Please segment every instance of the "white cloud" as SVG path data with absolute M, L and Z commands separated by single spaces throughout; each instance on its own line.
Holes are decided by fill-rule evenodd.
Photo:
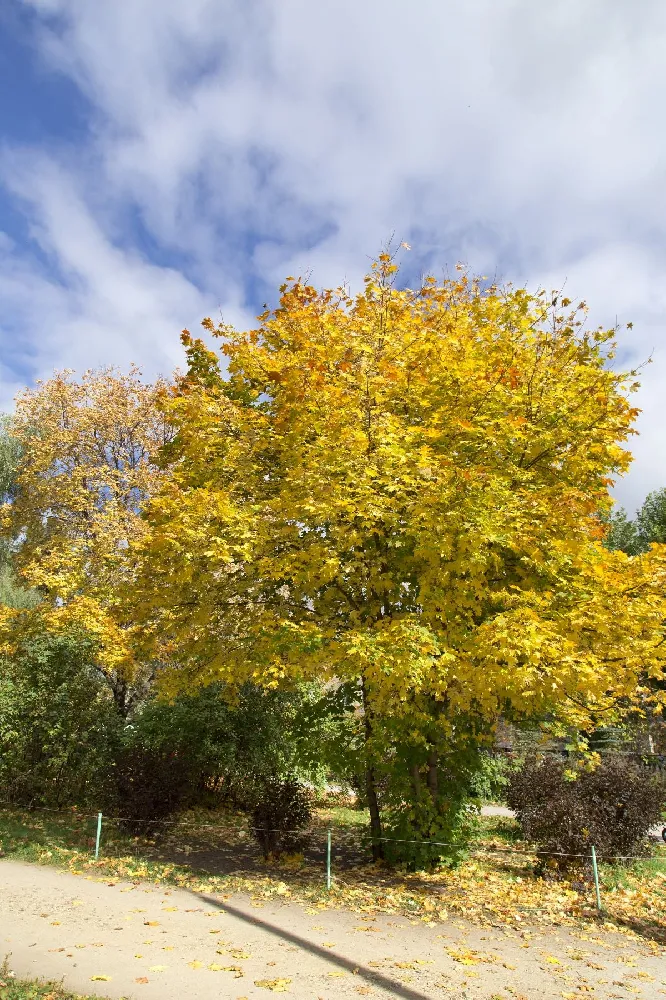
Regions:
M 5 183 L 22 204 L 31 223 L 30 233 L 34 246 L 39 249 L 41 264 L 5 240 L 0 245 L 0 293 L 4 306 L 4 322 L 12 336 L 4 350 L 16 351 L 15 366 L 42 376 L 55 367 L 70 367 L 80 370 L 92 364 L 113 364 L 125 366 L 137 359 L 152 372 L 169 372 L 180 360 L 178 334 L 183 325 L 197 323 L 205 313 L 214 311 L 216 303 L 176 271 L 153 265 L 134 251 L 115 248 L 101 231 L 72 184 L 53 163 L 33 156 L 16 156 L 3 162 Z M 31 339 L 22 335 L 30 330 Z
M 644 0 L 640 16 L 623 0 L 566 0 L 547 6 L 526 0 L 451 2 L 439 0 L 340 0 L 335 4 L 256 0 L 117 0 L 111 5 L 79 0 L 26 0 L 42 17 L 42 56 L 77 81 L 97 111 L 88 147 L 46 159 L 44 151 L 4 160 L 11 189 L 28 202 L 40 247 L 56 262 L 65 284 L 53 283 L 25 253 L 9 269 L 18 309 L 22 287 L 34 290 L 24 318 L 30 344 L 42 365 L 70 363 L 71 352 L 83 361 L 172 358 L 177 327 L 220 302 L 228 319 L 245 317 L 248 278 L 275 286 L 287 273 L 309 270 L 320 285 L 360 277 L 374 252 L 393 230 L 411 242 L 410 266 L 440 268 L 465 258 L 474 268 L 533 286 L 566 286 L 591 305 L 591 322 L 634 321 L 634 336 L 621 342 L 631 364 L 655 350 L 655 361 L 643 374 L 641 438 L 633 443 L 637 465 L 618 493 L 632 507 L 649 488 L 666 483 L 666 442 L 659 411 L 666 384 L 661 277 L 664 261 L 666 135 L 659 127 L 666 91 L 666 7 L 657 0 Z M 152 261 L 128 245 L 127 211 L 134 210 L 161 252 Z M 172 250 L 187 260 L 186 274 L 169 268 L 158 258 Z M 40 339 L 48 315 L 56 316 L 55 331 Z

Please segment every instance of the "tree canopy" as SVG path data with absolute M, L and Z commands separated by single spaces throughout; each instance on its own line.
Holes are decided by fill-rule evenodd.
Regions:
M 157 452 L 170 440 L 171 430 L 157 402 L 167 385 L 159 379 L 154 385 L 144 383 L 137 368 L 124 375 L 112 369 L 85 372 L 78 382 L 68 370 L 19 394 L 9 429 L 14 466 L 12 492 L 4 508 L 4 530 L 12 538 L 21 538 L 14 561 L 22 579 L 45 598 L 37 609 L 4 614 L 4 634 L 9 641 L 39 617 L 46 631 L 86 630 L 98 645 L 98 666 L 111 686 L 119 709 L 126 714 L 132 702 L 132 685 L 145 679 L 146 672 L 133 654 L 132 630 L 119 621 L 120 594 L 131 573 L 130 551 L 147 529 L 140 513 L 147 497 L 156 490 L 164 475 L 154 462 Z
M 663 672 L 664 557 L 661 549 L 633 561 L 605 549 L 598 511 L 610 511 L 609 484 L 629 466 L 626 443 L 636 411 L 627 400 L 635 379 L 610 367 L 614 331 L 583 329 L 584 305 L 567 311 L 571 302 L 510 287 L 484 289 L 465 275 L 440 283 L 430 277 L 416 290 L 396 288 L 394 263 L 385 253 L 373 269 L 361 294 L 353 298 L 344 289 L 320 291 L 289 278 L 276 311 L 262 314 L 258 328 L 245 332 L 203 324 L 221 342 L 227 370 L 213 350 L 184 332 L 189 368 L 165 406 L 178 432 L 168 451 L 172 472 L 148 507 L 140 607 L 147 629 L 185 654 L 167 679 L 172 690 L 212 680 L 278 685 L 312 677 L 359 683 L 368 713 L 400 720 L 435 743 L 462 716 L 492 721 L 500 714 L 555 716 L 578 729 L 590 729 L 600 714 L 610 719 L 646 688 L 645 677 Z

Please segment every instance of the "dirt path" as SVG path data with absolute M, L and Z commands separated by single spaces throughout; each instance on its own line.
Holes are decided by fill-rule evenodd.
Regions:
M 0 862 L 0 958 L 11 952 L 10 966 L 18 975 L 63 978 L 67 988 L 84 993 L 155 1000 L 267 998 L 270 985 L 281 986 L 296 1000 L 327 1000 L 365 996 L 422 1000 L 445 996 L 478 1000 L 554 1000 L 586 996 L 606 1000 L 636 996 L 654 1000 L 666 994 L 666 951 L 651 943 L 602 930 L 573 933 L 558 927 L 545 934 L 508 928 L 484 929 L 458 921 L 430 926 L 398 916 L 376 916 L 332 910 L 318 912 L 287 903 L 258 904 L 245 897 L 218 898 L 149 884 L 108 883 L 40 867 L 4 860 Z

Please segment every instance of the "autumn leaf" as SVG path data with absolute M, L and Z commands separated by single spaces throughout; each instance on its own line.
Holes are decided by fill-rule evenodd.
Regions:
M 254 981 L 255 986 L 277 992 L 288 992 L 288 987 L 292 981 L 290 978 L 277 978 L 279 979 L 267 980 L 268 979 Z
M 215 966 L 214 970 L 212 965 L 208 967 L 213 971 L 223 971 L 230 972 L 234 973 L 234 978 L 240 978 L 244 976 L 243 970 L 239 967 L 234 965 L 228 966 Z

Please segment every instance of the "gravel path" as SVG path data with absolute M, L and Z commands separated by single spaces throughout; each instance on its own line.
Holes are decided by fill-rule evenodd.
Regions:
M 602 930 L 575 933 L 556 927 L 546 934 L 507 928 L 482 929 L 458 921 L 430 926 L 398 916 L 377 916 L 333 910 L 319 912 L 288 903 L 257 903 L 246 897 L 219 898 L 142 883 L 113 883 L 6 860 L 0 861 L 0 957 L 10 953 L 9 965 L 17 975 L 62 979 L 69 990 L 117 998 L 125 997 L 161 1000 L 228 998 L 239 1000 L 269 996 L 270 987 L 283 986 L 295 1000 L 331 1000 L 362 995 L 420 1000 L 445 996 L 475 1000 L 552 1000 L 583 995 L 600 999 L 639 996 L 652 1000 L 666 994 L 666 952 L 655 944 Z

